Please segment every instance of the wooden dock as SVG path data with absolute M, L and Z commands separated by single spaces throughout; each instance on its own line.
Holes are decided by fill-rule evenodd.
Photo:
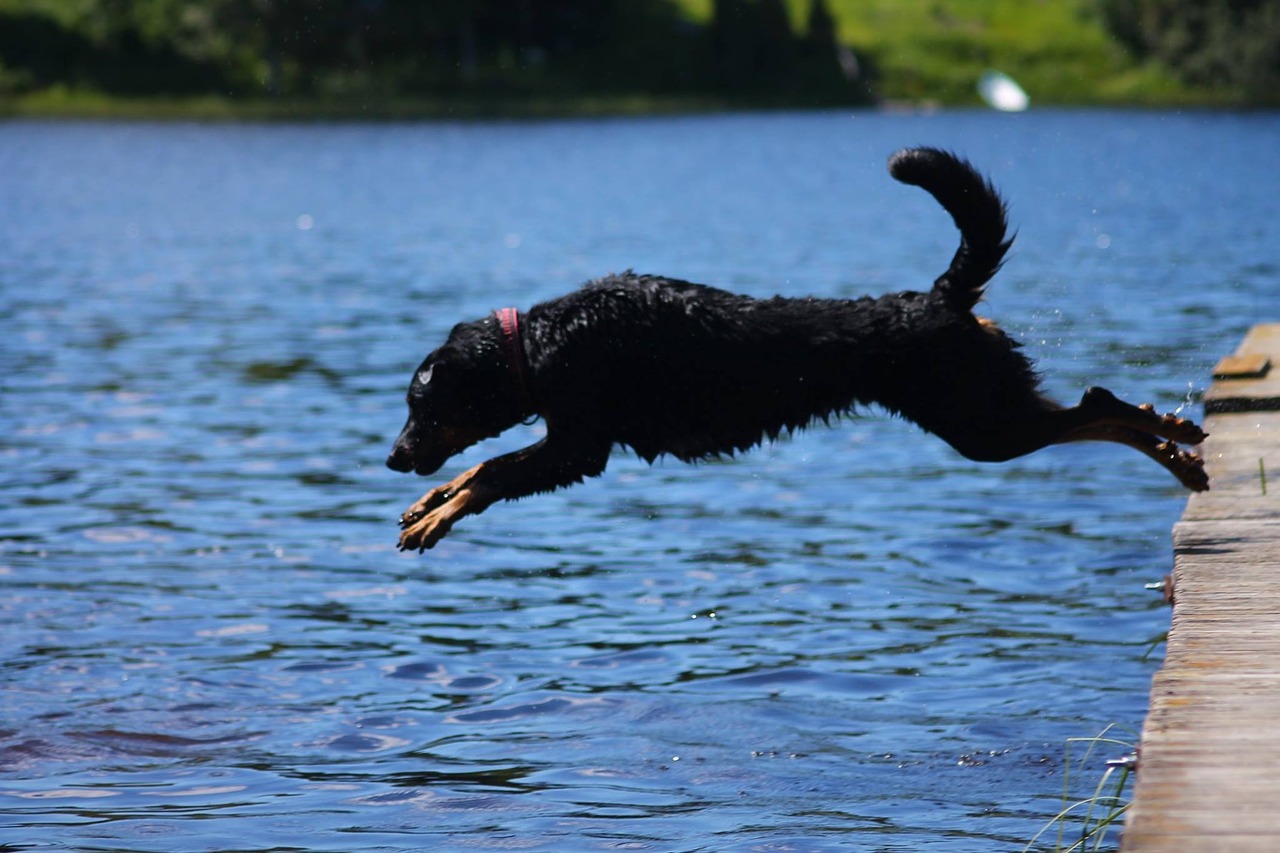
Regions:
M 1174 532 L 1173 615 L 1164 664 L 1154 677 L 1149 714 L 1142 733 L 1136 784 L 1121 843 L 1123 853 L 1273 853 L 1280 850 L 1280 323 L 1254 327 L 1234 355 L 1222 360 L 1205 400 L 1207 439 L 1201 449 L 1211 480 L 1211 492 L 1192 495 Z

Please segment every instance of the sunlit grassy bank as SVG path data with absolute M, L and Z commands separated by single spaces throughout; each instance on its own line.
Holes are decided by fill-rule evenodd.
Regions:
M 994 68 L 1013 76 L 1031 95 L 1032 104 L 1177 106 L 1186 105 L 1227 106 L 1236 100 L 1232 92 L 1188 88 L 1165 70 L 1137 64 L 1109 35 L 1093 1 L 1031 2 L 1011 0 L 828 0 L 842 42 L 851 45 L 863 60 L 879 97 L 885 100 L 960 105 L 978 104 L 975 82 L 984 71 Z M 693 20 L 704 21 L 711 16 L 712 0 L 676 0 Z M 787 0 L 796 27 L 802 26 L 809 0 Z

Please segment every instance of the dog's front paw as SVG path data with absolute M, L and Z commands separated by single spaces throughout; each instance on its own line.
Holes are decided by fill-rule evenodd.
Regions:
M 398 519 L 399 526 L 403 529 L 407 529 L 423 518 L 431 510 L 447 502 L 453 495 L 451 483 L 435 488 L 425 494 L 405 511 Z
M 431 490 L 408 509 L 400 518 L 400 525 L 403 529 L 399 541 L 400 550 L 416 550 L 421 552 L 432 547 L 449 532 L 455 522 L 466 516 L 483 512 L 498 497 L 493 488 L 486 485 L 484 473 L 487 465 L 483 464 L 473 468 L 446 484 Z
M 415 550 L 420 553 L 431 548 L 446 535 L 457 520 L 473 512 L 471 505 L 471 492 L 465 491 L 443 498 L 442 504 L 412 520 L 407 521 L 402 517 L 403 530 L 399 539 L 399 550 L 404 551 Z M 435 492 L 444 491 L 438 488 Z
M 484 466 L 480 465 L 468 470 L 451 481 L 428 492 L 406 510 L 399 518 L 400 528 L 409 528 L 425 517 L 428 513 L 452 500 L 464 491 L 472 488 L 475 478 Z
M 402 532 L 399 538 L 398 548 L 402 551 L 416 550 L 420 553 L 434 546 L 443 536 L 447 532 L 447 528 L 443 527 L 429 515 L 406 527 Z

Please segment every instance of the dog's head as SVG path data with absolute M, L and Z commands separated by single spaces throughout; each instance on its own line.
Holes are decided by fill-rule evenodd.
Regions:
M 483 320 L 455 326 L 445 344 L 427 356 L 415 372 L 407 392 L 408 418 L 385 463 L 393 470 L 428 475 L 438 470 L 449 458 L 484 439 L 496 436 L 522 420 L 527 414 L 502 343 L 502 332 L 496 319 L 490 317 Z

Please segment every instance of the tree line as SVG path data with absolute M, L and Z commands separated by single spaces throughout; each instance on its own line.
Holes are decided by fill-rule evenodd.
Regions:
M 469 95 L 697 94 L 805 95 L 818 102 L 859 102 L 869 97 L 849 53 L 837 44 L 835 25 L 825 0 L 811 0 L 805 28 L 793 28 L 784 0 L 716 0 L 709 24 L 694 24 L 669 0 L 215 0 L 81 0 L 53 13 L 47 0 L 0 0 L 0 91 L 19 92 L 60 85 L 127 95 L 215 93 L 234 96 Z
M 514 99 L 529 96 L 571 99 L 597 95 L 704 96 L 805 105 L 866 103 L 872 100 L 877 80 L 874 59 L 840 43 L 828 0 L 714 0 L 708 21 L 692 22 L 674 0 L 0 0 L 0 97 L 59 87 L 115 95 L 342 98 L 448 97 Z M 1234 92 L 1247 102 L 1276 103 L 1280 98 L 1280 0 L 1080 0 L 1082 7 L 1095 9 L 1111 35 L 1138 61 L 1170 69 L 1188 85 Z
M 1101 0 L 1102 15 L 1111 33 L 1139 59 L 1156 62 L 1175 71 L 1189 85 L 1238 89 L 1248 101 L 1274 104 L 1280 101 L 1280 3 L 1275 0 L 1205 0 L 1196 3 L 1185 0 Z

